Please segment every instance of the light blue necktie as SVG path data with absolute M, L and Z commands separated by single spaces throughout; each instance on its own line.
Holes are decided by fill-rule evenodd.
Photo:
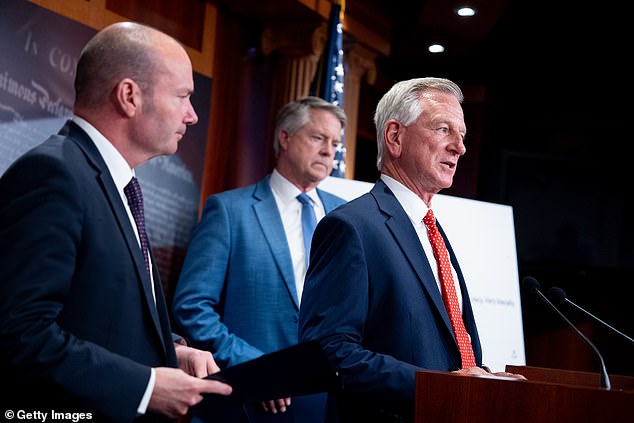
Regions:
M 306 255 L 306 267 L 308 268 L 309 261 L 311 240 L 317 223 L 316 216 L 310 198 L 307 194 L 302 192 L 296 197 L 302 204 L 302 217 L 301 215 L 303 236 Z

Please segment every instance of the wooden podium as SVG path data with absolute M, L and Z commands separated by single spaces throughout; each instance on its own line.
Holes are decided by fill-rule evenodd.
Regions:
M 446 423 L 455 422 L 481 423 L 500 422 L 526 423 L 545 422 L 561 423 L 570 422 L 617 422 L 634 421 L 634 377 L 610 375 L 611 390 L 600 388 L 600 375 L 594 373 L 523 366 L 508 366 L 505 371 L 523 374 L 527 381 L 489 376 L 470 376 L 443 372 L 419 371 L 416 375 L 415 423 L 440 422 Z

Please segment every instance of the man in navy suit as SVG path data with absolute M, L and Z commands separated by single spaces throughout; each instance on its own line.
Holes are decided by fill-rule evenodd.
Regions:
M 17 160 L 0 179 L 0 368 L 4 403 L 8 409 L 65 413 L 81 420 L 124 422 L 165 420 L 182 416 L 207 393 L 230 394 L 230 386 L 201 378 L 219 369 L 210 353 L 174 343 L 158 272 L 149 251 L 147 262 L 142 251 L 144 225 L 136 223 L 124 189 L 134 178 L 134 168 L 155 156 L 174 153 L 188 125 L 196 124 L 198 118 L 189 100 L 194 88 L 191 63 L 185 50 L 176 40 L 150 27 L 132 23 L 114 23 L 96 34 L 83 49 L 76 70 L 74 115 L 59 132 Z
M 345 201 L 316 187 L 331 173 L 335 154 L 347 118 L 340 108 L 317 97 L 306 97 L 286 104 L 278 113 L 274 141 L 277 164 L 272 173 L 256 184 L 214 195 L 207 200 L 201 220 L 194 232 L 174 295 L 173 304 L 174 317 L 193 346 L 211 351 L 220 366 L 232 366 L 297 343 L 299 310 L 307 259 L 301 221 L 302 205 L 296 197 L 301 193 L 307 193 L 318 220 Z M 326 403 L 314 398 L 285 399 L 271 400 L 263 404 L 269 415 L 259 410 L 260 406 L 248 409 L 252 417 L 260 421 L 272 419 L 270 413 L 277 413 L 276 421 L 318 422 Z M 305 402 L 312 402 L 307 412 L 302 411 Z
M 370 192 L 332 212 L 320 222 L 315 232 L 300 314 L 300 341 L 319 340 L 331 363 L 339 374 L 343 388 L 335 398 L 338 421 L 407 421 L 413 419 L 416 370 L 427 369 L 483 375 L 480 342 L 464 278 L 450 244 L 440 229 L 448 252 L 462 319 L 471 345 L 467 347 L 475 364 L 465 367 L 441 293 L 438 267 L 422 220 L 432 205 L 432 196 L 451 185 L 458 161 L 465 152 L 464 138 L 466 131 L 461 104 L 463 96 L 459 87 L 449 80 L 437 78 L 420 78 L 396 83 L 378 103 L 375 115 L 380 178 Z

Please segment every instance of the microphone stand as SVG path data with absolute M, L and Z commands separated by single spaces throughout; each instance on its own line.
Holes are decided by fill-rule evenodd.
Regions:
M 525 277 L 523 281 L 524 287 L 530 291 L 535 293 L 557 314 L 591 347 L 599 359 L 600 365 L 600 369 L 601 387 L 610 390 L 611 388 L 611 384 L 607 370 L 602 356 L 594 344 L 560 311 L 541 291 L 539 288 L 539 283 L 533 277 Z
M 565 292 L 561 288 L 553 287 L 549 290 L 550 297 L 558 301 L 572 306 L 605 327 L 616 333 L 627 340 L 634 345 L 634 339 L 623 333 L 589 312 L 568 299 Z

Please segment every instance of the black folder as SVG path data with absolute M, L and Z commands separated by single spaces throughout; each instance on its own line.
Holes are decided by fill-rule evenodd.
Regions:
M 203 401 L 193 408 L 194 415 L 212 415 L 220 408 L 248 403 L 339 390 L 340 384 L 337 374 L 330 365 L 323 350 L 316 340 L 292 346 L 225 369 L 206 377 L 224 382 L 232 386 L 233 390 L 231 396 L 225 396 L 214 394 L 205 394 Z

